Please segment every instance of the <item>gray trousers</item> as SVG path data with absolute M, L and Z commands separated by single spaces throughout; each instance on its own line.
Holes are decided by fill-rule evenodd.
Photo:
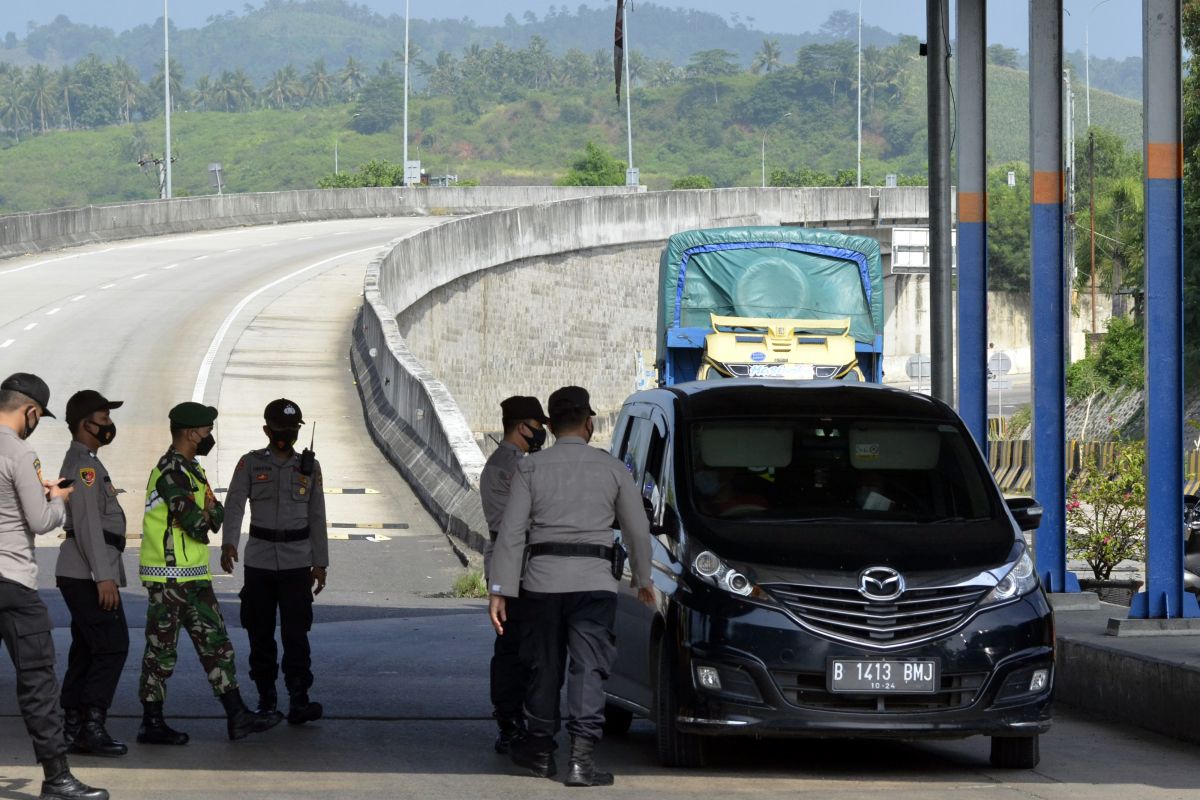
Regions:
M 529 667 L 529 681 L 526 688 L 524 710 L 532 748 L 544 750 L 554 749 L 553 738 L 559 729 L 559 699 L 565 676 L 567 688 L 567 730 L 570 735 L 597 740 L 602 736 L 605 703 L 604 686 L 616 651 L 614 629 L 617 600 L 616 593 L 603 591 L 556 593 L 551 594 L 522 591 L 522 625 L 521 660 Z
M 65 754 L 66 748 L 63 736 L 62 717 L 58 705 L 59 690 L 55 674 L 55 654 L 51 635 L 52 625 L 47 609 L 36 591 L 16 583 L 0 579 L 0 636 L 9 652 L 16 674 L 17 700 L 38 761 L 43 762 Z

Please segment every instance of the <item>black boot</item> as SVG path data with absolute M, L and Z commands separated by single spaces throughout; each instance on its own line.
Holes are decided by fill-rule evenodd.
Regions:
M 614 777 L 612 773 L 598 771 L 595 767 L 594 758 L 595 739 L 579 736 L 572 736 L 570 742 L 570 753 L 567 776 L 565 780 L 565 785 L 575 787 L 600 786 L 608 786 L 614 784 Z
M 78 753 L 83 751 L 78 750 L 75 744 L 75 741 L 83 725 L 83 715 L 81 709 L 77 708 L 64 708 L 64 739 L 68 749 L 68 753 Z
M 241 739 L 252 733 L 258 733 L 268 730 L 278 724 L 284 716 L 277 711 L 265 714 L 251 712 L 245 705 L 238 689 L 232 689 L 219 697 L 226 712 L 227 718 L 227 730 L 230 740 L 236 740 Z
M 552 737 L 522 737 L 510 747 L 510 757 L 514 764 L 527 769 L 536 777 L 553 778 L 557 773 L 557 767 L 553 752 L 556 745 Z
M 117 757 L 125 755 L 128 751 L 128 747 L 124 743 L 114 740 L 106 730 L 106 710 L 95 707 L 89 707 L 85 710 L 83 726 L 75 738 L 75 746 L 78 752 L 107 757 Z
M 288 723 L 292 725 L 298 725 L 319 720 L 323 715 L 323 707 L 320 703 L 310 701 L 306 690 L 289 691 L 289 699 L 290 703 L 287 718 Z
M 494 744 L 495 752 L 499 754 L 508 754 L 515 743 L 525 735 L 524 717 L 517 716 L 515 717 L 497 717 L 499 732 Z
M 277 711 L 278 705 L 278 694 L 274 682 L 269 683 L 263 682 L 256 682 L 259 698 L 257 709 L 258 713 L 263 714 L 268 714 Z
M 41 787 L 40 800 L 108 800 L 109 794 L 106 790 L 87 786 L 81 782 L 71 773 L 65 756 L 59 756 L 42 762 L 45 778 Z
M 189 734 L 171 729 L 165 721 L 163 714 L 163 702 L 143 702 L 144 715 L 136 739 L 139 744 L 168 745 L 179 746 L 188 744 Z

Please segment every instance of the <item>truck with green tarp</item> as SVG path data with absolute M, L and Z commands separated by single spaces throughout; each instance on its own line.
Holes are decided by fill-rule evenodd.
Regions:
M 691 230 L 671 236 L 660 258 L 656 361 L 660 385 L 721 378 L 837 379 L 882 382 L 884 316 L 882 264 L 877 240 L 822 229 L 762 226 Z

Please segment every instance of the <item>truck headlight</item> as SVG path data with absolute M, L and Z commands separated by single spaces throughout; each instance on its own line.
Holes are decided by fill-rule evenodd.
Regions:
M 1038 580 L 1032 559 L 1026 549 L 1022 554 L 1015 565 L 984 599 L 984 604 L 1002 603 L 1022 596 L 1034 590 L 1038 585 Z

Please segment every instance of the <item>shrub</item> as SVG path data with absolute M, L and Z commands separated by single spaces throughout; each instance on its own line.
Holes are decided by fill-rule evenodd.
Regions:
M 1145 448 L 1142 442 L 1117 444 L 1112 463 L 1101 466 L 1098 450 L 1094 462 L 1086 465 L 1068 485 L 1066 513 L 1068 553 L 1087 562 L 1097 579 L 1108 580 L 1115 565 L 1125 560 L 1143 560 L 1145 553 Z

